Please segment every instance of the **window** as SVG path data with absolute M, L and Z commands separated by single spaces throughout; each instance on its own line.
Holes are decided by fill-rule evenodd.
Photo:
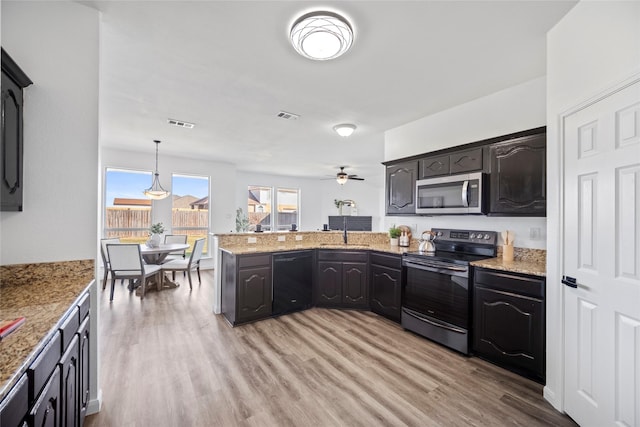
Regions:
M 193 248 L 196 239 L 205 238 L 205 245 L 202 253 L 208 253 L 209 214 L 209 177 L 203 176 L 172 174 L 172 234 L 178 234 L 187 235 L 187 243 Z M 188 249 L 187 255 L 191 252 Z
M 149 187 L 152 177 L 152 172 L 147 172 L 107 168 L 105 176 L 105 191 L 104 238 L 111 238 L 118 237 L 124 242 L 144 243 L 148 238 L 148 231 L 151 224 L 151 200 L 143 196 L 143 190 Z
M 248 205 L 247 209 L 249 222 L 249 231 L 255 231 L 256 225 L 259 224 L 262 226 L 262 230 L 271 230 L 271 218 L 272 188 L 270 187 L 256 186 L 248 186 Z
M 292 224 L 299 224 L 299 189 L 290 189 L 278 188 L 276 194 L 277 207 L 276 228 L 278 230 L 287 230 L 291 229 Z

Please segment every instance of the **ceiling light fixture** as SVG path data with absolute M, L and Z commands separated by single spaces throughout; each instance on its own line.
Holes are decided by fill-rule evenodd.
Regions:
M 357 126 L 353 124 L 349 124 L 345 123 L 346 124 L 340 124 L 333 126 L 333 130 L 341 136 L 343 137 L 347 137 L 351 135 L 355 131 L 356 127 Z
M 351 47 L 354 37 L 352 26 L 344 17 L 334 12 L 322 11 L 315 11 L 301 16 L 294 23 L 290 32 L 290 38 L 291 42 L 298 53 L 307 58 L 314 60 L 328 60 L 336 58 L 342 55 Z
M 156 163 L 154 175 L 151 187 L 143 191 L 146 196 L 151 199 L 158 200 L 163 199 L 169 196 L 170 192 L 164 189 L 161 185 L 159 181 L 158 162 L 158 147 L 161 141 L 159 140 L 153 140 L 156 145 Z
M 337 174 L 336 180 L 338 184 L 343 185 L 347 182 L 348 178 L 348 174 L 341 170 L 342 171 Z

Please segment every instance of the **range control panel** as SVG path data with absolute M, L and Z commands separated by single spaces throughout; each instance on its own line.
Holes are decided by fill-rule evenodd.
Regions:
M 457 230 L 433 228 L 431 231 L 436 236 L 435 241 L 441 241 L 459 242 L 474 243 L 492 245 L 496 245 L 497 241 L 497 232 L 493 231 L 463 230 Z

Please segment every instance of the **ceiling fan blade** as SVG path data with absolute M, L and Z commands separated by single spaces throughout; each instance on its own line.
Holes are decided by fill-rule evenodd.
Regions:
M 353 180 L 358 180 L 363 181 L 366 179 L 362 178 L 356 176 L 358 175 L 350 175 L 349 174 L 348 179 Z

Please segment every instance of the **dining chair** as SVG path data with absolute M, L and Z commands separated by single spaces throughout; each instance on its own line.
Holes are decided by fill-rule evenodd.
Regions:
M 164 244 L 171 244 L 175 243 L 180 244 L 186 244 L 188 235 L 165 235 Z M 186 259 L 186 252 L 184 249 L 182 252 L 178 252 L 170 254 L 166 257 L 164 262 L 168 262 L 172 260 L 179 259 Z
M 180 271 L 187 272 L 190 288 L 192 290 L 192 283 L 191 270 L 196 269 L 198 276 L 199 283 L 201 283 L 200 268 L 200 262 L 205 241 L 205 238 L 195 240 L 193 251 L 192 251 L 189 259 L 175 259 L 161 265 L 163 271 L 172 271 L 172 277 L 175 281 L 175 272 Z
M 161 275 L 161 266 L 153 264 L 145 264 L 142 258 L 139 244 L 107 244 L 107 251 L 110 263 L 111 279 L 111 284 L 110 301 L 114 300 L 113 299 L 115 283 L 116 279 L 137 279 L 142 287 L 141 298 L 144 298 L 146 287 L 146 279 L 151 276 L 156 275 Z M 161 276 L 158 280 L 162 280 Z
M 103 263 L 104 272 L 103 283 L 102 289 L 105 290 L 108 276 L 110 269 L 109 259 L 106 247 L 109 244 L 120 244 L 120 238 L 102 238 L 101 241 L 101 255 Z

